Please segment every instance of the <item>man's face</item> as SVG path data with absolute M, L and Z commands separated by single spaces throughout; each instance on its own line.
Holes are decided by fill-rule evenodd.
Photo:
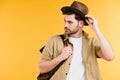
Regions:
M 70 14 L 72 15 L 65 15 L 64 20 L 64 26 L 65 32 L 67 35 L 71 35 L 77 33 L 79 30 L 81 26 L 80 27 L 79 21 L 75 19 L 75 14 Z

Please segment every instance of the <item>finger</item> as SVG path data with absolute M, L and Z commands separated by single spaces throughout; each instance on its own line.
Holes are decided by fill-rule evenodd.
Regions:
M 87 20 L 89 19 L 86 19 L 87 24 L 89 24 L 91 23 Z
M 92 26 L 93 21 L 91 24 L 90 21 L 86 20 L 86 21 L 91 28 Z
M 90 19 L 93 20 L 95 17 L 91 15 L 86 15 L 84 16 Z
M 93 23 L 98 20 L 92 15 L 85 15 L 85 17 L 87 17 L 90 22 L 91 23 Z

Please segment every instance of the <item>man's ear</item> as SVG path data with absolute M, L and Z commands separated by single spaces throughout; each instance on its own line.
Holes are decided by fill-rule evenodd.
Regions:
M 84 21 L 80 20 L 79 22 L 79 26 L 82 27 L 83 27 L 84 23 Z

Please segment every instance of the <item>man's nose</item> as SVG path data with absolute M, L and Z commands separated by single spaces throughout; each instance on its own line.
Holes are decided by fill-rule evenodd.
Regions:
M 68 27 L 68 23 L 65 22 L 64 25 L 64 27 Z

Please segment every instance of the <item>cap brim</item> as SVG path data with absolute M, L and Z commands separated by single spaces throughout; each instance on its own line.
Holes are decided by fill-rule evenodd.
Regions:
M 82 16 L 83 17 L 84 25 L 87 26 L 89 24 L 87 24 L 85 16 L 83 16 L 81 12 L 75 9 L 70 7 L 71 6 L 64 6 L 66 7 L 62 7 L 61 10 L 63 14 L 66 14 L 68 12 L 73 11 Z

